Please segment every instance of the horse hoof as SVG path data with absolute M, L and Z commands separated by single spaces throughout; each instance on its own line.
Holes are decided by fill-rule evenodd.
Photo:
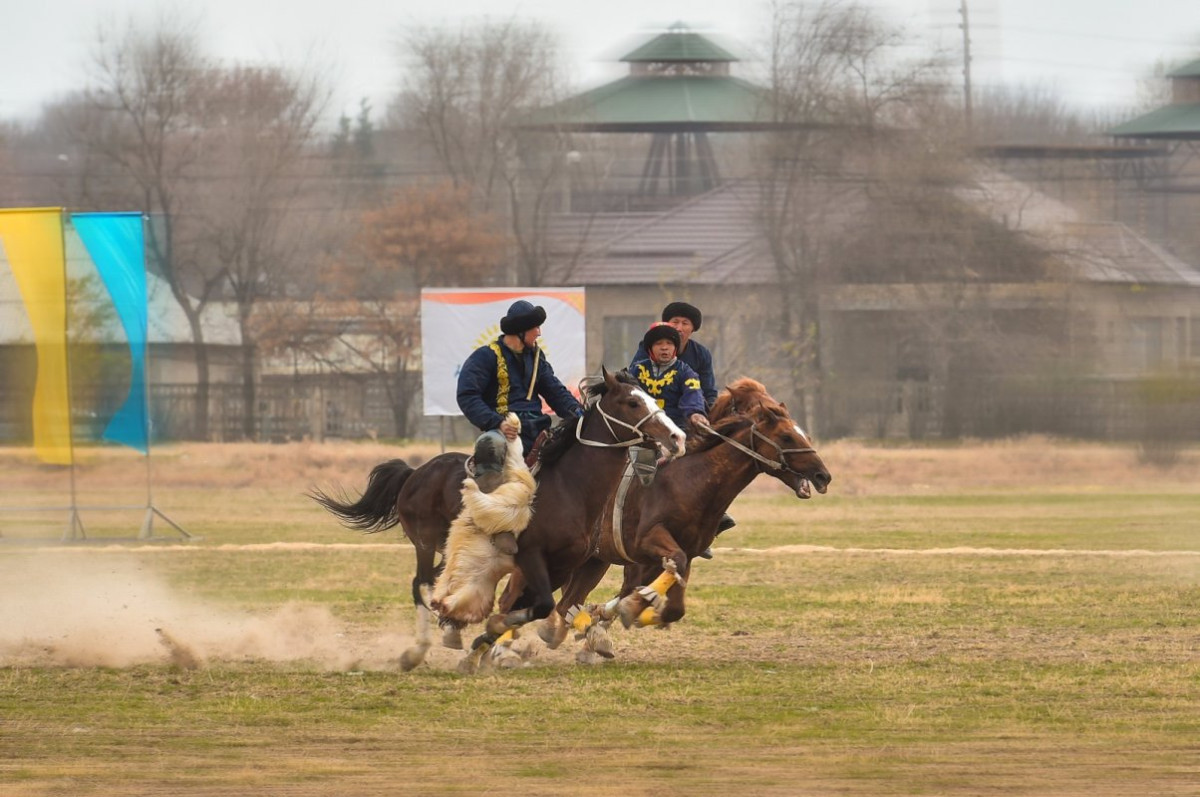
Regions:
M 597 654 L 604 658 L 610 659 L 614 658 L 614 654 L 613 645 L 611 639 L 604 628 L 598 625 L 594 625 L 588 629 L 586 636 L 586 642 L 588 647 Z
M 418 645 L 407 649 L 402 654 L 399 660 L 401 670 L 405 672 L 410 671 L 423 662 L 428 645 Z
M 543 623 L 539 625 L 537 632 L 539 636 L 549 649 L 553 650 L 558 648 L 566 638 L 567 634 L 567 628 L 565 624 L 560 622 L 554 623 L 551 618 L 547 618 Z M 551 615 L 552 618 L 557 615 Z
M 465 675 L 474 675 L 478 668 L 478 664 L 474 656 L 468 655 L 458 662 L 457 669 L 458 672 Z
M 647 604 L 636 592 L 634 592 L 622 599 L 618 604 L 616 609 L 617 615 L 624 627 L 628 629 L 632 626 Z
M 444 647 L 455 650 L 463 650 L 463 643 L 461 633 L 461 629 L 455 626 L 444 626 L 442 634 L 442 643 Z

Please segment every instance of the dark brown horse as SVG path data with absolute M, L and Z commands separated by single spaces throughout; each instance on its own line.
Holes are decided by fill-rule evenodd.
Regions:
M 684 435 L 628 373 L 613 374 L 602 368 L 602 379 L 587 389 L 587 410 L 544 450 L 532 524 L 522 532 L 515 562 L 525 589 L 512 612 L 502 619 L 508 627 L 548 616 L 556 605 L 552 593 L 589 554 L 590 531 L 621 475 L 627 448 L 636 443 L 658 444 L 672 457 L 683 452 Z M 443 548 L 450 524 L 461 509 L 460 491 L 467 455 L 447 452 L 414 469 L 396 459 L 373 468 L 365 491 L 358 501 L 348 504 L 315 490 L 311 496 L 350 527 L 372 533 L 400 525 L 416 549 L 417 568 L 412 591 L 418 617 L 416 645 L 404 652 L 399 663 L 407 671 L 422 661 L 429 646 L 430 612 L 423 597 L 436 580 L 435 554 Z M 453 647 L 458 629 L 451 625 L 449 642 Z
M 809 499 L 812 487 L 824 494 L 832 478 L 807 435 L 760 383 L 744 378 L 725 390 L 713 410 L 712 430 L 700 432 L 690 440 L 688 454 L 661 467 L 648 488 L 635 479 L 629 481 L 617 534 L 612 505 L 604 512 L 593 556 L 575 572 L 564 587 L 557 611 L 541 634 L 554 647 L 566 636 L 567 627 L 559 618 L 566 614 L 577 631 L 587 636 L 586 647 L 607 656 L 611 652 L 602 628 L 617 615 L 627 624 L 667 624 L 681 619 L 686 611 L 685 596 L 691 561 L 714 542 L 718 521 L 737 495 L 760 473 L 767 473 L 785 483 L 800 498 Z M 625 580 L 619 597 L 602 606 L 580 607 L 611 565 L 625 565 Z

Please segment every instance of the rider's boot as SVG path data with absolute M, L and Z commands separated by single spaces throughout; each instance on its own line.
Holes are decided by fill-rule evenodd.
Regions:
M 718 524 L 717 531 L 717 537 L 723 532 L 736 526 L 736 522 L 728 513 L 724 513 Z M 702 552 L 698 556 L 701 558 L 712 560 L 713 556 L 711 545 Z

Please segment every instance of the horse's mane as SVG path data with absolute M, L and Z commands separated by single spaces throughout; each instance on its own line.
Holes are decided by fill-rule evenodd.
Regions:
M 574 419 L 556 426 L 551 432 L 541 446 L 538 459 L 542 467 L 553 466 L 577 441 L 574 431 L 580 420 Z M 602 376 L 592 376 L 580 381 L 580 391 L 584 406 L 589 409 L 597 403 L 608 391 L 608 386 Z M 635 387 L 640 386 L 637 380 L 625 369 L 611 373 L 618 381 Z
M 709 412 L 710 423 L 715 430 L 729 437 L 756 422 L 766 422 L 768 413 L 788 415 L 786 407 L 771 396 L 763 384 L 749 377 L 742 377 L 729 384 L 721 391 Z M 702 432 L 688 436 L 688 453 L 696 453 L 708 450 L 722 442 L 721 438 Z
M 709 412 L 710 421 L 718 421 L 732 414 L 748 412 L 755 405 L 765 405 L 783 409 L 781 405 L 770 395 L 763 384 L 749 377 L 741 377 L 727 385 L 719 394 Z
M 774 419 L 770 416 L 786 415 L 786 409 L 776 402 L 772 401 L 752 405 L 744 412 L 730 415 L 710 423 L 713 429 L 728 438 L 756 423 L 767 423 Z M 701 432 L 688 436 L 687 454 L 701 453 L 718 445 L 724 441 L 715 435 Z

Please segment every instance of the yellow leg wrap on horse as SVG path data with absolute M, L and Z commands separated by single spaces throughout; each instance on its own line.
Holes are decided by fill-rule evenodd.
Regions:
M 669 571 L 664 571 L 648 586 L 660 595 L 665 596 L 669 590 L 678 580 L 676 573 Z
M 507 643 L 511 643 L 514 638 L 514 629 L 508 629 L 495 640 L 494 646 L 498 646 Z
M 637 625 L 640 627 L 645 627 L 657 625 L 661 623 L 661 618 L 652 607 L 648 607 L 640 613 L 637 619 Z
M 594 621 L 592 615 L 587 611 L 581 609 L 574 617 L 571 625 L 576 632 L 583 633 L 592 625 Z

